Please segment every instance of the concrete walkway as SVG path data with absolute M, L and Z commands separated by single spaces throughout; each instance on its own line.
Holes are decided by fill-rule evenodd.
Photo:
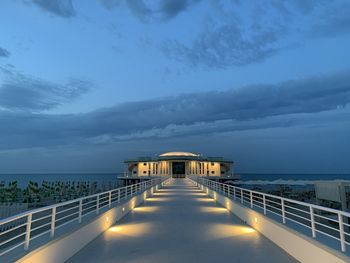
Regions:
M 294 259 L 273 243 L 246 225 L 235 216 L 230 213 L 224 208 L 217 206 L 214 200 L 208 197 L 194 186 L 188 179 L 173 179 L 152 197 L 147 199 L 143 206 L 137 207 L 117 224 L 101 235 L 72 257 L 68 262 L 148 262 L 152 263 L 171 262 L 177 263 L 194 262 L 266 262 L 270 263 L 277 262 L 296 262 Z

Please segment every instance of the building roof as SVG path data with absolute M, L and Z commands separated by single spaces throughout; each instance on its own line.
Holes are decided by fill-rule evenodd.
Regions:
M 191 160 L 202 161 L 215 162 L 230 163 L 234 163 L 230 160 L 227 160 L 222 157 L 206 157 L 199 154 L 197 154 L 189 152 L 167 152 L 154 157 L 141 157 L 134 159 L 130 160 L 126 160 L 124 161 L 125 163 L 138 162 L 146 162 L 161 161 L 182 160 Z
M 166 153 L 160 154 L 159 157 L 176 157 L 174 156 L 179 157 L 183 157 L 187 156 L 186 157 L 190 156 L 193 157 L 197 157 L 201 155 L 193 153 L 187 152 L 168 152 Z

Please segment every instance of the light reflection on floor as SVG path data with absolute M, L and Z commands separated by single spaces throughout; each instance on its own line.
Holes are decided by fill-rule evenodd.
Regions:
M 207 240 L 212 240 L 226 238 L 239 236 L 244 235 L 257 235 L 256 231 L 252 228 L 248 226 L 244 225 L 226 224 L 211 224 L 209 228 L 207 230 L 206 236 Z
M 173 200 L 173 198 L 171 197 L 150 197 L 146 199 L 146 202 L 167 202 Z
M 126 224 L 116 225 L 109 228 L 104 236 L 106 241 L 110 239 L 120 238 L 131 237 L 138 237 L 143 236 L 151 232 L 154 227 L 154 225 L 150 223 L 138 223 L 136 224 Z
M 213 202 L 216 201 L 212 198 L 205 197 L 201 198 L 200 197 L 198 198 L 194 198 L 195 201 L 204 202 Z
M 133 211 L 139 213 L 137 212 L 146 213 L 150 213 L 155 212 L 160 209 L 159 208 L 158 206 L 141 206 L 139 207 L 135 207 L 133 210 Z
M 212 207 L 202 206 L 198 208 L 200 209 L 199 210 L 204 213 L 229 213 L 229 212 L 226 208 L 222 207 L 216 207 L 218 206 Z

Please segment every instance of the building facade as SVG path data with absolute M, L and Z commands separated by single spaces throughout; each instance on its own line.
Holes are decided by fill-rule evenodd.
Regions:
M 205 157 L 201 155 L 187 152 L 169 152 L 160 155 L 154 158 L 148 157 L 142 157 L 132 160 L 126 160 L 124 163 L 124 173 L 126 177 L 158 176 L 162 176 L 183 177 L 191 175 L 214 177 L 233 177 L 233 162 L 229 160 L 226 160 L 222 157 Z

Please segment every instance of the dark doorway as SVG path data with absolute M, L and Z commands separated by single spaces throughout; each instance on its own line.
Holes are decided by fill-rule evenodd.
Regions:
M 172 165 L 172 177 L 175 178 L 184 178 L 185 176 L 185 162 L 173 162 Z

